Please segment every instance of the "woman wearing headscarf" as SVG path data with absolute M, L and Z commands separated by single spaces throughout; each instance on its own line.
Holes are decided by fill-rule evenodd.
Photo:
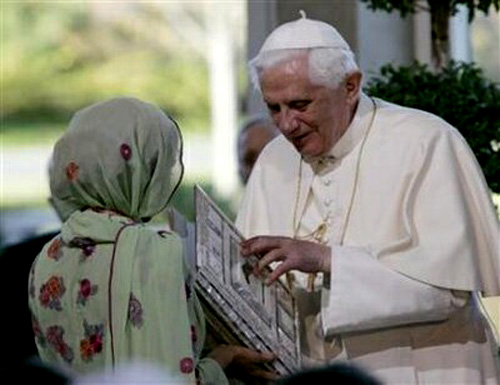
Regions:
M 85 108 L 75 114 L 66 132 L 55 145 L 50 170 L 51 201 L 63 222 L 61 233 L 47 244 L 32 265 L 29 280 L 29 302 L 37 347 L 43 361 L 62 365 L 80 373 L 94 372 L 130 361 L 152 362 L 166 369 L 175 380 L 184 383 L 227 383 L 223 368 L 243 358 L 243 363 L 269 360 L 272 356 L 236 347 L 219 347 L 207 358 L 199 359 L 205 335 L 203 314 L 193 289 L 194 278 L 185 260 L 181 240 L 175 233 L 154 230 L 144 223 L 164 209 L 183 178 L 182 139 L 177 124 L 155 106 L 133 98 L 116 98 Z

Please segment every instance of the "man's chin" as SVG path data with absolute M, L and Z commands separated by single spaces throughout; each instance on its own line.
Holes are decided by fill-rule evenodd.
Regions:
M 295 146 L 296 150 L 300 153 L 303 158 L 315 158 L 320 156 L 324 154 L 323 153 L 322 149 L 315 148 L 311 148 L 307 146 L 299 147 L 301 146 Z
M 291 141 L 292 144 L 297 151 L 305 158 L 313 158 L 321 156 L 325 152 L 322 144 L 318 142 L 317 138 L 312 137 L 308 136 L 305 141 L 304 139 L 296 141 Z

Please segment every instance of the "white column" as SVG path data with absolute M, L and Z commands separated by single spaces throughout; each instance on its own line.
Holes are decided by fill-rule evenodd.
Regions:
M 412 36 L 412 28 L 411 19 L 405 18 L 401 18 L 399 14 L 395 12 L 391 13 L 370 10 L 365 3 L 357 2 L 356 17 L 357 55 L 358 63 L 363 71 L 364 83 L 368 82 L 373 75 L 378 75 L 380 67 L 389 63 L 395 66 L 406 65 L 411 64 L 413 57 L 412 46 L 411 42 Z
M 458 6 L 459 11 L 450 19 L 449 29 L 450 57 L 452 60 L 468 62 L 472 60 L 471 49 L 471 42 L 469 34 L 468 11 L 467 7 L 463 5 Z
M 235 66 L 233 32 L 230 25 L 232 9 L 230 3 L 214 2 L 208 7 L 207 14 L 208 19 L 206 24 L 208 29 L 207 54 L 209 68 L 212 133 L 213 162 L 212 167 L 212 181 L 218 193 L 227 197 L 233 193 L 237 186 L 237 178 L 235 149 L 237 118 L 237 96 L 235 76 Z
M 431 26 L 431 17 L 429 12 L 420 10 L 415 13 L 413 17 L 413 35 L 414 55 L 415 59 L 421 63 L 426 64 L 431 68 L 433 68 L 432 55 Z
M 269 0 L 265 1 L 259 0 L 248 0 L 247 5 L 247 13 L 248 17 L 247 30 L 247 56 L 248 60 L 252 59 L 258 52 L 265 39 L 272 30 L 276 27 L 277 23 L 276 9 L 277 5 L 275 0 Z M 261 113 L 267 110 L 260 94 L 249 81 L 248 91 L 248 103 L 246 107 L 248 114 Z

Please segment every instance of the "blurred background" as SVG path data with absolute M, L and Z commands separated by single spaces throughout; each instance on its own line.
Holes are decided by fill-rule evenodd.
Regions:
M 304 9 L 310 17 L 330 22 L 338 28 L 354 50 L 368 82 L 384 64 L 407 65 L 416 60 L 432 67 L 430 15 L 421 9 L 403 18 L 400 14 L 376 11 L 369 7 L 369 1 L 268 0 L 184 1 L 11 1 L 1 0 L 0 175 L 0 249 L 32 236 L 58 228 L 59 220 L 48 204 L 49 192 L 47 170 L 52 147 L 75 111 L 94 102 L 118 95 L 129 95 L 156 103 L 179 123 L 184 137 L 186 174 L 182 187 L 175 196 L 174 205 L 189 219 L 193 219 L 192 186 L 198 182 L 216 199 L 230 218 L 234 218 L 243 188 L 237 176 L 236 139 L 239 127 L 248 116 L 265 110 L 257 94 L 249 84 L 245 62 L 257 52 L 266 35 L 278 24 L 297 18 L 299 9 Z M 497 84 L 500 80 L 500 19 L 493 7 L 488 14 L 478 12 L 469 24 L 470 10 L 464 6 L 449 20 L 450 58 L 478 64 L 488 80 Z M 500 308 L 490 311 L 499 325 Z
M 0 238 L 3 244 L 15 242 L 35 231 L 42 231 L 58 225 L 58 220 L 48 205 L 49 191 L 47 169 L 52 146 L 65 128 L 72 114 L 81 107 L 113 96 L 130 95 L 158 104 L 179 123 L 184 137 L 186 174 L 184 186 L 176 202 L 183 210 L 188 204 L 190 189 L 186 187 L 198 181 L 209 188 L 216 184 L 218 193 L 233 213 L 232 197 L 237 191 L 235 144 L 237 121 L 245 115 L 243 108 L 247 86 L 245 74 L 246 34 L 246 3 L 242 2 L 154 2 L 8 2 L 2 1 L 1 120 L 1 207 Z M 214 157 L 215 149 L 222 147 L 225 158 L 222 162 Z

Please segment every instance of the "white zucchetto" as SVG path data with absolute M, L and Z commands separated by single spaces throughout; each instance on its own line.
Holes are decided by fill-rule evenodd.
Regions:
M 301 11 L 301 18 L 297 20 L 283 24 L 271 32 L 260 49 L 259 54 L 265 52 L 274 50 L 291 49 L 328 48 L 332 48 L 350 50 L 349 46 L 337 30 L 332 26 L 324 22 L 306 18 L 305 13 Z

